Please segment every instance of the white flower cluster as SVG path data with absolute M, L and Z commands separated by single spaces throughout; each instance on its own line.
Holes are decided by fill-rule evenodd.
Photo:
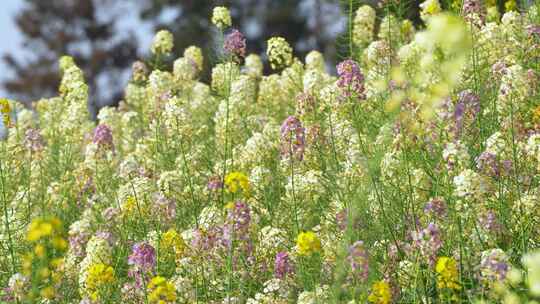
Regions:
M 222 30 L 232 25 L 232 22 L 229 10 L 225 7 L 221 6 L 216 6 L 218 7 L 214 7 L 212 17 L 211 19 L 213 24 L 221 30 Z
M 490 186 L 489 182 L 482 176 L 476 172 L 470 169 L 466 169 L 452 179 L 455 187 L 455 194 L 457 197 L 466 198 L 479 199 L 490 191 Z
M 305 291 L 299 294 L 297 302 L 299 304 L 316 304 L 322 302 L 328 301 L 329 299 L 329 286 L 327 285 L 320 285 L 322 286 L 317 286 L 317 288 L 313 291 Z
M 283 229 L 277 228 L 270 226 L 264 226 L 260 231 L 258 237 L 259 245 L 262 250 L 261 254 L 267 255 L 273 258 L 277 252 L 281 250 L 285 250 L 288 246 L 287 237 L 287 233 Z
M 442 154 L 443 158 L 446 162 L 447 169 L 452 173 L 456 173 L 459 172 L 468 166 L 470 161 L 470 157 L 466 146 L 459 141 L 455 142 L 451 142 L 447 144 Z
M 166 30 L 161 30 L 155 35 L 151 49 L 152 54 L 157 55 L 168 55 L 172 50 L 174 46 L 174 41 L 172 33 Z
M 374 31 L 376 19 L 376 12 L 371 6 L 367 5 L 363 5 L 357 9 L 353 22 L 353 40 L 355 44 L 359 47 L 364 47 L 368 45 L 372 40 L 374 35 Z
M 268 40 L 267 54 L 270 64 L 273 69 L 278 69 L 287 67 L 291 65 L 293 61 L 293 51 L 287 41 L 282 37 L 273 37 Z

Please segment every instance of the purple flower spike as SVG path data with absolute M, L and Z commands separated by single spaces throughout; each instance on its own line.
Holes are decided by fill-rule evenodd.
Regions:
M 283 123 L 281 127 L 281 152 L 283 156 L 292 158 L 296 158 L 302 161 L 305 148 L 305 130 L 301 123 L 299 119 L 294 116 L 289 116 Z
M 290 258 L 287 252 L 280 252 L 276 254 L 276 256 L 274 266 L 274 274 L 276 278 L 283 279 L 289 274 L 293 273 L 294 271 L 293 267 L 291 263 Z
M 227 53 L 237 58 L 244 58 L 246 51 L 246 40 L 244 36 L 239 30 L 233 29 L 231 33 L 226 36 L 224 43 L 224 48 Z
M 227 221 L 223 228 L 222 241 L 224 246 L 229 247 L 232 245 L 233 241 L 239 240 L 242 241 L 249 241 L 249 227 L 251 220 L 251 215 L 249 206 L 245 203 L 241 201 L 236 201 L 232 207 L 228 210 Z
M 460 92 L 458 96 L 458 102 L 456 105 L 454 113 L 455 125 L 456 134 L 458 137 L 460 136 L 464 126 L 464 119 L 474 120 L 480 111 L 480 101 L 479 97 L 470 90 L 465 90 Z
M 505 279 L 509 269 L 509 264 L 507 255 L 500 249 L 496 248 L 497 249 L 492 249 L 482 252 L 481 262 L 479 266 L 480 274 L 480 280 L 489 285 L 495 282 L 501 281 Z
M 133 246 L 132 253 L 128 258 L 128 264 L 135 266 L 139 269 L 143 271 L 151 271 L 155 267 L 156 261 L 155 249 L 150 245 L 141 241 L 140 243 L 137 243 Z
M 214 191 L 223 188 L 223 184 L 222 179 L 218 176 L 213 176 L 208 179 L 207 187 L 208 189 Z
M 337 86 L 343 90 L 343 97 L 347 98 L 353 95 L 361 99 L 365 99 L 364 90 L 365 92 L 364 83 L 364 76 L 361 72 L 359 67 L 357 63 L 351 59 L 347 59 L 337 65 L 337 71 L 339 78 L 337 82 Z
M 347 258 L 350 264 L 352 272 L 353 277 L 359 280 L 364 282 L 367 280 L 369 272 L 369 268 L 367 252 L 364 245 L 363 241 L 357 241 L 349 247 L 349 254 Z
M 100 124 L 95 128 L 94 133 L 93 142 L 99 146 L 113 147 L 113 138 L 111 129 L 106 125 L 104 124 Z
M 435 198 L 430 200 L 430 201 L 426 203 L 424 210 L 425 213 L 432 214 L 437 217 L 440 218 L 445 217 L 447 212 L 447 207 L 443 199 L 439 198 Z
M 425 262 L 431 266 L 434 266 L 437 256 L 438 251 L 442 246 L 442 241 L 440 237 L 440 231 L 437 225 L 433 223 L 429 223 L 427 227 L 421 230 L 412 233 L 413 248 L 419 252 L 421 257 L 425 259 Z
M 464 16 L 467 21 L 475 21 L 472 17 L 473 14 L 477 16 L 482 24 L 485 23 L 486 17 L 487 12 L 482 0 L 464 0 L 463 3 L 463 7 L 462 11 Z

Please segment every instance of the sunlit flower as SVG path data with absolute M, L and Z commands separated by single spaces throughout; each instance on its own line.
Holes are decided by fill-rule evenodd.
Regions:
M 420 4 L 421 12 L 421 18 L 426 21 L 428 17 L 435 15 L 441 12 L 443 10 L 442 9 L 438 0 L 427 0 Z

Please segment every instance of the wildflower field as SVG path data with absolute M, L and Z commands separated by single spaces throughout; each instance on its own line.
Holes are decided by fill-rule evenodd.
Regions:
M 226 7 L 216 7 L 208 16 L 221 38 L 220 61 L 212 68 L 210 81 L 200 80 L 205 60 L 199 47 L 190 47 L 170 66 L 167 59 L 174 46 L 169 31 L 158 31 L 150 48 L 151 57 L 133 64 L 132 75 L 119 106 L 100 109 L 97 121 L 92 121 L 87 110 L 89 91 L 82 72 L 70 56 L 58 59 L 62 78 L 58 97 L 36 101 L 29 109 L 12 100 L 0 99 L 0 111 L 9 134 L 0 144 L 0 303 L 303 303 L 540 303 L 540 86 L 540 3 L 517 4 L 511 0 L 501 6 L 492 1 L 467 0 L 441 4 L 436 0 L 428 0 L 419 6 L 421 24 L 401 18 L 405 2 L 383 2 L 378 10 L 365 4 L 348 11 L 348 57 L 337 63 L 335 76 L 318 50 L 298 59 L 285 38 L 269 37 L 265 56 L 273 72 L 264 74 L 262 56 L 246 53 L 247 39 L 234 27 Z

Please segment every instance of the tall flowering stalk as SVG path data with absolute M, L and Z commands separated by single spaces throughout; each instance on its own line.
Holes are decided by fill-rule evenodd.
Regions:
M 0 180 L 2 200 L 3 214 L 4 229 L 7 236 L 7 244 L 9 251 L 9 255 L 11 260 L 12 270 L 12 274 L 16 274 L 16 263 L 12 232 L 10 222 L 8 211 L 9 202 L 8 202 L 6 185 L 8 176 L 6 176 L 7 174 L 5 171 L 6 164 L 3 159 L 5 154 L 7 156 L 6 146 L 2 144 L 2 156 L 0 160 Z
M 230 125 L 230 109 L 231 89 L 233 78 L 232 66 L 227 68 L 227 74 L 225 80 L 225 93 L 224 97 L 226 105 L 225 114 L 225 144 L 223 158 L 222 184 L 225 184 L 225 179 L 228 173 L 227 170 L 228 161 L 234 162 L 232 144 L 230 140 Z M 234 65 L 236 60 L 243 58 L 245 55 L 246 42 L 242 33 L 235 29 L 224 39 L 223 48 L 230 55 L 228 64 Z M 222 37 L 224 28 L 231 25 L 231 21 L 228 9 L 221 7 L 215 7 L 212 22 L 220 29 Z M 221 202 L 223 205 L 224 193 L 225 188 L 222 188 L 221 195 Z
M 213 13 L 212 22 L 217 26 L 220 31 L 223 43 L 223 48 L 229 56 L 229 61 L 225 63 L 227 67 L 225 81 L 225 93 L 223 97 L 225 100 L 225 143 L 222 161 L 223 170 L 221 176 L 222 180 L 221 185 L 230 184 L 230 180 L 226 180 L 228 173 L 228 165 L 229 161 L 234 167 L 234 157 L 230 129 L 230 119 L 233 72 L 233 68 L 245 55 L 246 42 L 242 33 L 237 30 L 233 30 L 228 36 L 223 39 L 223 30 L 232 24 L 229 12 L 225 7 L 216 7 Z M 227 247 L 228 258 L 227 256 L 228 269 L 227 300 L 230 301 L 233 287 L 234 263 L 234 242 L 233 242 L 235 231 L 228 230 L 231 244 Z M 225 193 L 226 188 L 222 186 L 220 199 L 221 205 L 224 205 Z M 233 207 L 233 213 L 237 209 Z M 229 225 L 225 228 L 231 228 Z M 248 189 L 242 189 L 245 191 Z
M 293 116 L 289 116 L 283 123 L 281 127 L 281 152 L 282 156 L 292 161 L 295 160 L 302 161 L 303 159 L 305 148 L 305 129 L 300 121 L 297 117 Z
M 302 161 L 303 159 L 305 147 L 305 130 L 298 118 L 294 116 L 289 116 L 283 123 L 281 127 L 281 152 L 282 156 L 289 160 L 290 170 L 290 174 L 292 189 L 292 195 L 294 207 L 294 214 L 296 230 L 297 232 L 299 229 L 298 212 L 295 191 L 295 178 L 294 165 L 295 161 Z

